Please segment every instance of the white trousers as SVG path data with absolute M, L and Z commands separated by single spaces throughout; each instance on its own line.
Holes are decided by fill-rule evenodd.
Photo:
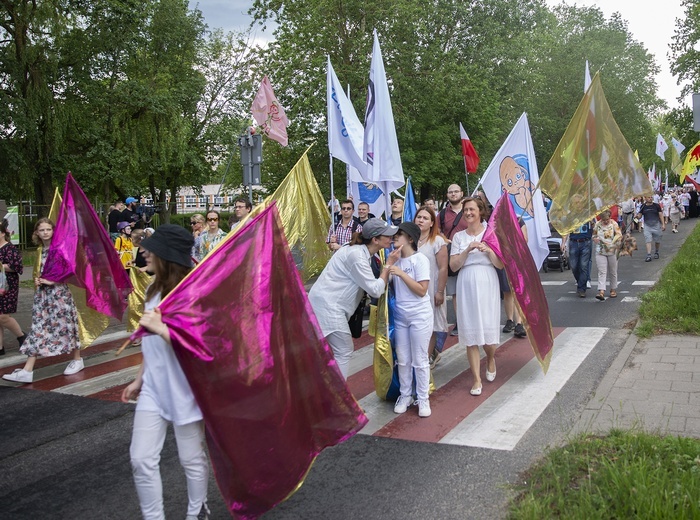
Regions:
M 606 291 L 606 281 L 609 274 L 610 282 L 610 290 L 617 290 L 618 280 L 617 269 L 618 271 L 618 260 L 615 254 L 607 255 L 596 254 L 596 262 L 598 270 L 598 291 Z
M 165 520 L 161 477 L 159 463 L 169 421 L 162 418 L 159 413 L 148 411 L 136 411 L 130 449 L 131 463 L 139 502 L 144 520 Z M 203 420 L 183 425 L 173 425 L 180 462 L 185 472 L 189 499 L 187 515 L 197 516 L 206 500 L 207 494 L 209 466 L 205 448 L 204 425 Z
M 403 319 L 395 315 L 394 334 L 396 352 L 398 364 L 398 372 L 401 396 L 410 397 L 412 393 L 413 370 L 415 372 L 417 400 L 425 400 L 429 398 L 429 388 L 430 372 L 428 354 L 428 347 L 433 328 L 432 315 L 429 320 L 413 320 L 409 317 Z
M 349 369 L 349 364 L 354 350 L 354 346 L 351 334 L 343 332 L 335 331 L 326 336 L 326 339 L 330 346 L 333 352 L 335 360 L 341 373 L 343 378 L 347 380 Z

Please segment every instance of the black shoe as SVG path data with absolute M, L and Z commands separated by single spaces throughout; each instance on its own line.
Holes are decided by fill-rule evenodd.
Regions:
M 648 254 L 645 259 L 645 262 L 651 262 L 652 260 L 652 259 L 651 255 Z
M 456 324 L 450 333 L 450 336 L 458 336 L 458 328 Z
M 656 253 L 655 251 L 654 257 L 655 259 L 659 259 L 659 255 L 658 250 Z
M 5 355 L 5 351 L 4 346 L 2 347 L 0 347 L 0 356 L 1 356 Z
M 26 339 L 26 333 L 23 332 L 21 336 L 17 337 L 17 340 L 20 348 L 23 344 Z
M 519 324 L 515 325 L 514 332 L 514 336 L 518 338 L 525 338 L 527 335 L 523 325 L 519 323 Z
M 503 333 L 509 333 L 513 331 L 515 327 L 515 323 L 512 320 L 508 319 L 505 325 L 502 330 Z

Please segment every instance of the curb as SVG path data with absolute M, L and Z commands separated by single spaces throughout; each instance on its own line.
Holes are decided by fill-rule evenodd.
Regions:
M 579 419 L 572 428 L 570 433 L 575 434 L 593 431 L 592 427 L 597 421 L 598 414 L 602 408 L 618 377 L 624 367 L 631 356 L 640 339 L 634 332 L 639 321 L 637 321 L 634 328 L 631 331 L 623 347 L 613 362 L 598 386 L 595 392 L 586 405 Z

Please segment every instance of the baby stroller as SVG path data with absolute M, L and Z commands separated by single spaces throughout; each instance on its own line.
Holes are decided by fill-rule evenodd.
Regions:
M 562 272 L 566 269 L 570 269 L 568 259 L 564 254 L 562 248 L 562 238 L 549 238 L 547 241 L 549 252 L 543 264 L 543 268 L 544 272 L 548 272 L 549 268 L 558 269 Z

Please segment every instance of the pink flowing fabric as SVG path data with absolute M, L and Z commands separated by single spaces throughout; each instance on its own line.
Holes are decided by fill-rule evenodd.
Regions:
M 128 304 L 127 299 L 129 293 L 133 290 L 130 280 L 104 227 L 82 190 L 68 171 L 63 193 L 63 197 L 42 277 L 55 282 L 68 283 L 86 290 L 86 302 L 88 306 L 102 314 L 121 320 Z
M 549 366 L 554 341 L 547 300 L 541 282 L 539 274 L 508 197 L 501 197 L 495 207 L 488 224 L 483 240 L 496 254 L 503 263 L 509 282 L 522 316 L 528 339 L 545 375 Z
M 244 519 L 256 518 L 290 496 L 302 483 L 316 456 L 326 447 L 340 443 L 358 432 L 368 422 L 366 417 L 348 389 L 315 318 L 281 226 L 277 209 L 273 204 L 215 250 L 163 300 L 160 306 L 163 321 L 169 328 L 173 347 L 204 416 L 209 450 L 218 485 L 233 517 Z M 143 329 L 139 329 L 132 338 L 144 335 Z

